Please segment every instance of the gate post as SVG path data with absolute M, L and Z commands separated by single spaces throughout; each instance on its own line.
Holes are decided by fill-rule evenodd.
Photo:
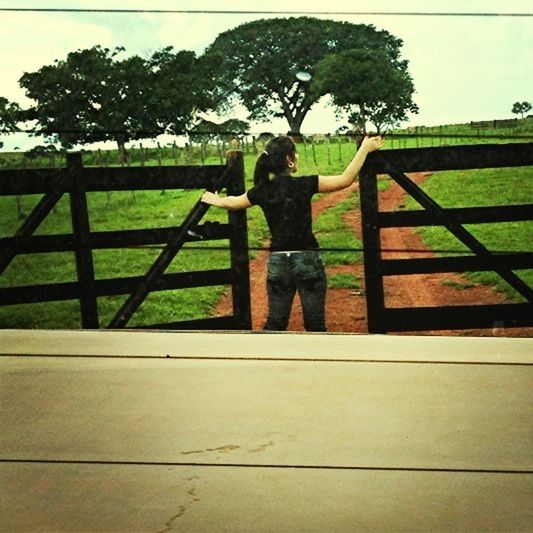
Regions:
M 365 284 L 368 329 L 369 333 L 385 333 L 384 313 L 385 309 L 381 251 L 380 232 L 378 221 L 378 201 L 377 174 L 368 164 L 363 166 L 360 175 L 359 182 L 363 240 Z
M 94 269 L 92 253 L 89 242 L 90 232 L 85 186 L 83 178 L 83 169 L 81 153 L 67 153 L 67 171 L 72 181 L 72 190 L 70 194 L 70 203 L 72 226 L 77 272 L 82 323 L 82 328 L 99 328 L 99 324 L 94 282 Z
M 246 210 L 228 211 L 228 218 L 230 226 L 230 249 L 231 267 L 234 278 L 232 285 L 233 314 L 238 329 L 248 330 L 252 329 L 250 291 L 247 219 Z M 227 195 L 242 195 L 245 191 L 245 185 L 244 160 L 242 151 L 227 151 L 227 164 L 231 169 L 227 183 Z

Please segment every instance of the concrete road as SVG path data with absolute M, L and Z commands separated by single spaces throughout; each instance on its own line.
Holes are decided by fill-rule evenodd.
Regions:
M 12 331 L 0 331 L 0 531 L 186 532 L 429 531 L 533 531 L 533 418 L 531 393 L 533 382 L 533 339 L 284 334 Z

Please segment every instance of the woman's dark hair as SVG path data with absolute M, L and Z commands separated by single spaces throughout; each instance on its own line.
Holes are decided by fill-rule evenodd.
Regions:
M 268 182 L 270 174 L 279 175 L 286 171 L 287 167 L 287 156 L 295 157 L 296 147 L 291 137 L 285 136 L 279 136 L 270 140 L 265 146 L 265 151 L 261 153 L 257 160 L 254 173 L 254 185 L 256 186 Z

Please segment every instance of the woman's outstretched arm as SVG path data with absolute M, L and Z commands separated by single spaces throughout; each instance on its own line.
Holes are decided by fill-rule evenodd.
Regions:
M 330 192 L 339 190 L 349 186 L 357 179 L 368 154 L 382 147 L 383 143 L 383 139 L 379 136 L 373 137 L 366 136 L 352 161 L 340 175 L 326 176 L 319 175 L 318 182 L 318 192 Z
M 223 208 L 227 210 L 235 210 L 246 209 L 252 206 L 248 198 L 246 193 L 239 196 L 232 196 L 220 197 L 218 193 L 214 193 L 206 191 L 203 194 L 201 198 L 202 202 L 209 204 L 214 206 Z

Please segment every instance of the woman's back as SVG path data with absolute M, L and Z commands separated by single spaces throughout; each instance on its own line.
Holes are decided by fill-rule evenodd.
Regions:
M 279 175 L 265 183 L 259 185 L 248 191 L 248 197 L 251 203 L 261 207 L 267 221 L 272 238 L 271 243 L 271 250 L 275 251 L 284 250 L 305 250 L 318 248 L 318 243 L 312 231 L 311 197 L 318 191 L 318 176 L 293 177 L 286 175 Z

